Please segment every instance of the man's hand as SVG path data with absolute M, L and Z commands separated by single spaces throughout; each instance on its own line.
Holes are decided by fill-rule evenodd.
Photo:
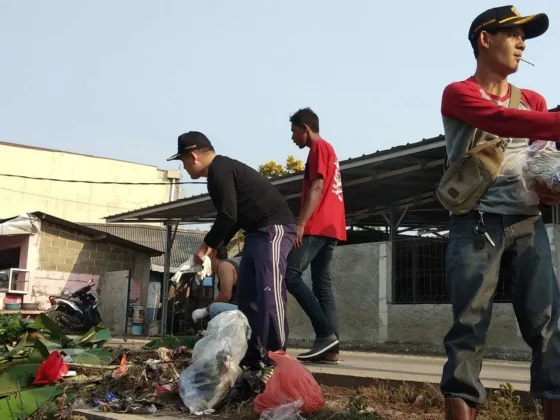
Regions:
M 295 244 L 296 248 L 300 248 L 302 245 L 302 243 L 304 232 L 305 227 L 306 226 L 299 223 L 295 226 L 297 226 L 296 235 L 296 242 Z
M 211 253 L 212 249 L 205 243 L 203 243 L 197 250 L 194 254 L 194 260 L 195 264 L 202 265 L 204 258 L 205 257 Z
M 552 206 L 560 204 L 560 194 L 555 192 L 551 191 L 545 183 L 541 181 L 537 181 L 534 185 L 534 189 L 538 196 L 541 204 L 548 206 Z
M 193 311 L 192 316 L 193 321 L 196 322 L 208 316 L 208 312 L 206 308 L 203 308 Z

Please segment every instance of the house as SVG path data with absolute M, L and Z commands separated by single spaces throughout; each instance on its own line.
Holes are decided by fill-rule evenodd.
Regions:
M 50 305 L 48 297 L 52 295 L 60 295 L 64 291 L 75 291 L 94 279 L 100 299 L 100 311 L 104 324 L 118 334 L 124 332 L 130 302 L 146 305 L 150 272 L 150 258 L 161 256 L 162 251 L 104 232 L 41 212 L 34 212 L 7 219 L 0 220 L 0 274 L 0 296 L 3 301 L 2 309 L 8 304 L 18 304 L 35 305 L 36 309 L 32 313 L 47 309 Z
M 74 222 L 103 222 L 105 216 L 116 212 L 176 200 L 183 196 L 180 171 L 159 169 L 155 166 L 102 157 L 0 141 L 0 156 L 2 156 L 2 173 L 10 176 L 0 176 L 0 187 L 2 187 L 2 205 L 0 209 L 0 218 L 8 218 L 35 209 L 60 218 Z M 145 185 L 129 185 L 141 183 Z

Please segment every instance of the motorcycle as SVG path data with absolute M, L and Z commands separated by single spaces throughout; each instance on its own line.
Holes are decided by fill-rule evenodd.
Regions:
M 85 332 L 96 326 L 102 322 L 98 309 L 99 302 L 96 293 L 90 290 L 94 287 L 93 278 L 89 284 L 71 294 L 65 293 L 64 296 L 49 296 L 51 307 L 45 313 L 47 316 L 58 324 L 65 333 L 78 333 Z

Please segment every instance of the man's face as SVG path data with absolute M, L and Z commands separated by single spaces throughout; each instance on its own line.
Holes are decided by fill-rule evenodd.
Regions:
M 308 127 L 304 125 L 296 125 L 292 124 L 291 128 L 292 134 L 292 139 L 295 144 L 301 149 L 302 149 L 307 146 L 308 140 Z
M 516 27 L 502 30 L 493 35 L 487 34 L 483 35 L 483 42 L 487 42 L 487 46 L 488 55 L 491 59 L 491 66 L 500 74 L 508 75 L 517 72 L 523 52 L 526 46 L 525 41 L 525 35 L 523 29 Z
M 191 152 L 192 153 L 187 153 L 181 156 L 181 160 L 183 164 L 184 168 L 191 178 L 191 179 L 195 180 L 200 178 L 200 170 L 199 168 L 200 164 L 195 153 Z

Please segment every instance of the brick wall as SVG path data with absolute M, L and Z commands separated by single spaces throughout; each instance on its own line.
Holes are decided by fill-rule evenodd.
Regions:
M 108 271 L 131 270 L 136 252 L 122 248 L 103 241 L 93 241 L 91 236 L 44 221 L 43 220 L 39 253 L 39 270 L 101 275 Z

